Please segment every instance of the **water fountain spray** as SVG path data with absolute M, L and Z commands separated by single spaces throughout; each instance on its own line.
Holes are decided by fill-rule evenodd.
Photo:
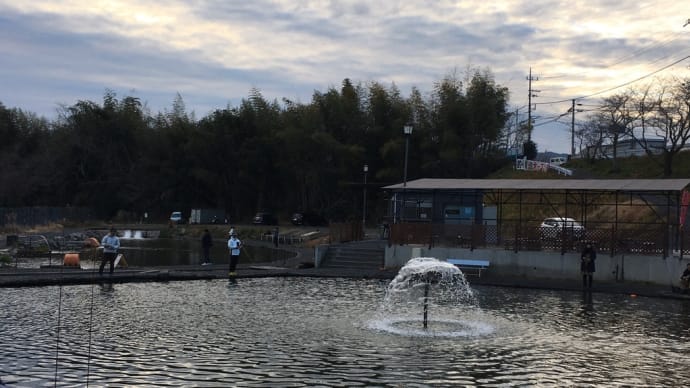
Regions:
M 413 309 L 421 303 L 423 316 L 422 325 L 425 330 L 429 328 L 429 321 L 430 306 L 434 305 L 439 306 L 445 305 L 456 306 L 475 306 L 474 296 L 462 272 L 455 266 L 449 263 L 432 258 L 414 258 L 409 261 L 399 272 L 387 289 L 385 304 L 393 311 L 400 311 L 408 307 Z

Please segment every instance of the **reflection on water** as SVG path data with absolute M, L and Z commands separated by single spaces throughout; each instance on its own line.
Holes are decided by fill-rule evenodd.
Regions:
M 200 241 L 185 239 L 136 239 L 122 241 L 121 252 L 125 255 L 129 264 L 136 266 L 195 265 L 203 262 L 201 246 Z M 272 261 L 283 259 L 292 253 L 281 250 L 247 244 L 242 247 L 241 263 L 254 263 Z M 225 241 L 216 240 L 211 248 L 211 261 L 218 264 L 229 262 L 229 252 Z
M 84 386 L 86 381 L 95 386 L 248 386 L 380 386 L 533 385 L 570 386 L 595 385 L 683 385 L 690 375 L 685 362 L 690 346 L 688 307 L 687 302 L 595 294 L 590 299 L 577 292 L 551 292 L 483 287 L 474 287 L 482 319 L 496 329 L 489 336 L 449 338 L 403 336 L 369 329 L 371 321 L 386 318 L 377 314 L 388 282 L 371 280 L 274 278 L 266 279 L 211 280 L 183 282 L 68 286 L 27 289 L 0 289 L 0 319 L 3 329 L 3 341 L 0 351 L 0 378 L 15 386 L 52 386 L 57 369 L 57 386 Z
M 187 239 L 128 239 L 122 238 L 120 252 L 125 255 L 127 262 L 130 266 L 158 266 L 197 265 L 203 262 L 200 241 Z M 241 262 L 245 264 L 284 260 L 293 254 L 283 250 L 245 244 L 242 250 Z M 19 258 L 11 264 L 21 268 L 37 268 L 43 265 L 57 265 L 62 263 L 62 254 L 49 258 Z M 211 261 L 218 264 L 227 264 L 229 260 L 229 254 L 225 241 L 215 240 L 211 250 Z M 87 253 L 82 253 L 80 263 L 82 268 L 88 269 L 100 265 L 100 258 L 92 259 Z

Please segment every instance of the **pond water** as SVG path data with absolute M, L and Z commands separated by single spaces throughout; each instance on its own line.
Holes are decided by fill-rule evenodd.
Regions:
M 187 239 L 121 239 L 121 250 L 130 265 L 141 266 L 195 265 L 203 261 L 200 241 Z M 284 250 L 260 246 L 252 246 L 251 242 L 245 241 L 242 250 L 242 263 L 253 263 L 280 260 L 293 254 Z M 213 263 L 229 263 L 229 253 L 226 240 L 215 240 L 210 255 Z
M 389 330 L 388 322 L 397 314 L 409 315 L 407 325 L 416 326 L 420 312 L 413 308 L 399 313 L 384 304 L 389 281 L 303 278 L 250 279 L 91 285 L 11 289 L 0 289 L 0 321 L 3 327 L 0 351 L 0 377 L 11 386 L 242 386 L 276 387 L 323 386 L 535 386 L 582 386 L 586 385 L 661 386 L 686 385 L 690 375 L 686 360 L 690 349 L 690 306 L 687 302 L 616 295 L 487 287 L 471 287 L 473 303 L 455 306 L 429 306 L 430 328 L 426 335 L 419 335 L 418 326 Z M 461 322 L 470 331 L 458 336 L 446 336 L 443 322 Z
M 121 238 L 121 247 L 120 252 L 126 257 L 127 263 L 131 266 L 155 266 L 196 265 L 203 262 L 200 240 L 192 239 L 146 238 Z M 248 241 L 242 249 L 242 264 L 284 260 L 293 255 L 290 251 L 260 246 L 254 246 Z M 37 268 L 43 265 L 59 265 L 62 261 L 62 256 L 58 255 L 51 258 L 47 257 L 28 257 L 18 258 L 9 265 L 21 268 Z M 217 264 L 229 263 L 229 255 L 225 240 L 215 240 L 210 253 L 212 261 Z M 93 268 L 94 262 L 87 253 L 81 253 L 80 266 L 85 269 Z M 100 265 L 100 257 L 95 262 L 95 266 Z

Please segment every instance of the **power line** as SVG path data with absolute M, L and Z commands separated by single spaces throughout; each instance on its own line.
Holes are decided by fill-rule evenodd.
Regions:
M 603 90 L 587 95 L 577 97 L 574 99 L 582 99 L 587 98 L 608 92 L 634 83 L 651 76 L 669 68 L 689 58 L 690 58 L 690 54 L 672 63 L 654 71 L 631 81 L 629 81 L 620 85 Z M 560 103 L 571 101 L 573 98 L 564 99 L 555 101 L 536 103 L 534 105 L 544 105 Z
M 653 41 L 635 50 L 630 54 L 613 61 L 612 63 L 602 66 L 601 69 L 607 69 L 639 56 L 644 53 L 667 46 L 679 39 L 684 32 L 682 31 L 678 31 L 669 33 L 657 41 Z M 570 77 L 569 78 L 585 74 L 584 72 L 581 73 L 556 75 L 552 76 L 542 76 L 543 80 L 557 79 Z M 664 59 L 670 55 L 666 55 L 653 61 L 652 64 Z
M 660 42 L 652 42 L 653 46 L 654 45 L 658 47 L 650 47 L 644 48 L 644 47 L 634 51 L 633 53 L 626 57 L 624 57 L 619 60 L 614 62 L 606 67 L 611 67 L 619 64 L 636 57 L 645 52 L 650 51 L 657 48 L 661 48 L 668 45 L 673 42 L 679 39 L 681 34 L 685 33 L 681 31 L 679 31 L 668 35 L 678 35 L 674 38 L 665 41 L 663 40 Z M 668 57 L 668 55 L 661 58 L 662 59 Z
M 558 122 L 558 120 L 567 115 L 568 115 L 569 112 L 568 112 L 555 116 L 545 118 L 546 121 L 542 121 L 534 125 L 535 127 L 548 124 L 554 122 Z
M 600 94 L 626 86 L 639 81 L 643 79 L 658 73 L 683 61 L 690 58 L 690 54 L 670 64 L 650 73 L 646 75 L 618 86 L 587 95 L 578 98 L 586 98 L 594 96 Z

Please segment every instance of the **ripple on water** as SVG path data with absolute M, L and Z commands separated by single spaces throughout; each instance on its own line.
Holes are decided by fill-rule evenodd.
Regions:
M 429 330 L 421 330 L 421 311 L 409 306 L 405 313 L 397 315 L 380 309 L 388 283 L 372 280 L 321 279 L 241 279 L 229 289 L 227 281 L 115 284 L 106 290 L 92 285 L 63 287 L 62 301 L 57 286 L 32 289 L 0 289 L 0 319 L 4 332 L 12 332 L 11 337 L 4 337 L 0 349 L 0 376 L 12 386 L 52 386 L 57 362 L 59 386 L 82 386 L 87 378 L 93 386 L 212 386 L 225 385 L 246 386 L 499 385 L 653 385 L 670 386 L 688 379 L 684 357 L 690 350 L 688 308 L 681 302 L 638 298 L 632 305 L 622 296 L 595 294 L 590 302 L 577 293 L 474 287 L 477 309 L 444 305 L 429 307 Z M 60 337 L 57 341 L 58 314 L 60 318 Z

